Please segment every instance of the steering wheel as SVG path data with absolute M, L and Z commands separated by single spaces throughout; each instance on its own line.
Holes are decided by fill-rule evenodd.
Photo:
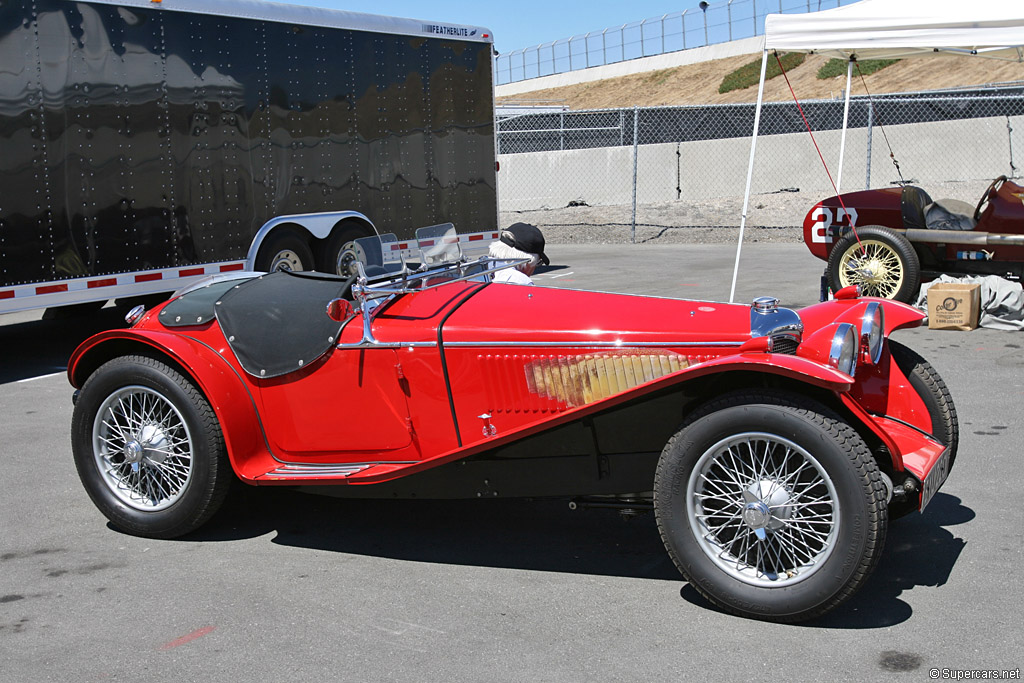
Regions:
M 992 182 L 984 192 L 974 212 L 974 218 L 975 222 L 980 221 L 981 214 L 992 197 L 1007 179 L 1006 175 L 1002 175 L 993 180 Z

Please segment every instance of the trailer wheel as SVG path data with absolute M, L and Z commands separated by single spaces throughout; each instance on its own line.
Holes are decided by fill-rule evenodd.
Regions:
M 669 555 L 693 587 L 721 608 L 745 617 L 783 622 L 800 621 L 824 614 L 851 596 L 865 582 L 881 556 L 887 524 L 884 484 L 872 455 L 858 433 L 825 407 L 795 393 L 733 392 L 710 402 L 692 414 L 664 448 L 656 472 L 654 488 L 656 521 Z
M 270 234 L 261 246 L 255 261 L 256 270 L 266 272 L 274 272 L 279 270 L 298 271 L 312 270 L 314 263 L 313 254 L 306 240 L 296 233 L 289 230 L 278 230 Z
M 876 226 L 867 226 L 858 229 L 856 235 L 851 231 L 834 244 L 828 258 L 827 271 L 830 286 L 834 292 L 851 285 L 860 285 L 862 296 L 872 296 L 897 300 L 906 303 L 912 303 L 917 296 L 920 286 L 920 265 L 918 256 L 910 242 L 902 235 L 887 228 Z
M 318 269 L 322 272 L 348 277 L 355 274 L 354 263 L 358 260 L 353 242 L 354 240 L 373 234 L 350 221 L 346 221 L 334 229 L 317 255 Z
M 100 367 L 83 386 L 72 416 L 72 450 L 80 479 L 94 504 L 117 528 L 134 535 L 156 538 L 175 538 L 191 532 L 207 521 L 218 510 L 235 478 L 228 459 L 221 429 L 209 402 L 189 379 L 159 360 L 143 356 L 121 356 Z

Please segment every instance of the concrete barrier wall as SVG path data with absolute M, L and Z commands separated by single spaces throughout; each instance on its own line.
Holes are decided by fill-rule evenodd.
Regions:
M 1024 117 L 998 117 L 885 127 L 905 179 L 926 186 L 931 182 L 991 179 L 1001 174 L 1012 175 L 1016 167 L 1024 166 Z M 499 196 L 501 211 L 516 211 L 563 207 L 576 200 L 593 206 L 632 203 L 633 147 L 604 148 L 500 155 Z M 637 203 L 707 199 L 743 195 L 750 150 L 750 138 L 640 145 L 637 169 Z M 759 137 L 752 190 L 756 195 L 790 188 L 832 194 L 831 185 L 809 135 L 802 133 Z M 855 129 L 848 132 L 841 190 L 848 191 L 866 189 L 868 129 Z M 870 186 L 885 187 L 899 179 L 878 125 L 872 131 Z M 834 178 L 837 172 L 841 132 L 824 130 L 814 135 Z

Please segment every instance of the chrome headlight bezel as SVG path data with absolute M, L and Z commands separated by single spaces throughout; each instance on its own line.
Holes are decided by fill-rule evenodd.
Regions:
M 861 351 L 866 361 L 876 365 L 881 359 L 885 326 L 884 308 L 880 302 L 871 302 L 865 309 L 861 322 L 860 339 Z
M 852 377 L 855 375 L 859 350 L 857 330 L 852 323 L 840 323 L 832 337 L 828 360 L 830 366 Z

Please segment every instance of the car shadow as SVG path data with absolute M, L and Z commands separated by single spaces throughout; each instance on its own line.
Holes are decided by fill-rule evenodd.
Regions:
M 110 329 L 125 327 L 126 308 L 111 306 L 78 315 L 66 313 L 52 319 L 34 319 L 0 325 L 0 348 L 4 349 L 4 361 L 0 368 L 0 385 L 66 370 L 68 360 L 77 345 L 93 334 Z
M 194 541 L 231 541 L 276 533 L 273 543 L 340 553 L 383 557 L 407 561 L 641 578 L 678 580 L 682 579 L 667 555 L 650 512 L 629 519 L 609 509 L 569 510 L 566 500 L 351 500 L 278 489 L 262 489 L 243 492 L 244 504 L 232 500 L 204 527 L 181 540 Z
M 878 566 L 861 589 L 846 602 L 827 615 L 798 624 L 803 627 L 834 629 L 863 629 L 884 628 L 909 620 L 914 609 L 900 596 L 915 589 L 944 586 L 967 542 L 946 529 L 973 520 L 976 514 L 955 496 L 939 492 L 924 513 L 914 513 L 889 523 L 886 545 Z M 683 599 L 706 608 L 718 610 L 707 601 L 688 583 L 680 592 Z
M 383 557 L 407 561 L 662 580 L 682 580 L 663 547 L 652 513 L 627 518 L 610 509 L 569 510 L 565 500 L 356 500 L 314 495 L 287 489 L 250 489 L 246 486 L 206 526 L 181 540 L 219 542 L 255 538 L 276 531 L 273 543 L 340 553 Z M 801 624 L 808 627 L 842 629 L 882 628 L 908 620 L 913 610 L 900 596 L 918 587 L 944 586 L 966 543 L 946 528 L 972 520 L 975 513 L 956 497 L 939 492 L 924 515 L 916 513 L 890 523 L 886 546 L 878 567 L 859 592 L 829 615 Z M 679 591 L 683 601 L 716 610 L 688 583 Z

